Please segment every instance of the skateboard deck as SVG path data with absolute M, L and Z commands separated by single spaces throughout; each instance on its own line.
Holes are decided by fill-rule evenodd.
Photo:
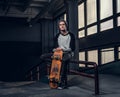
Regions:
M 55 51 L 52 57 L 52 61 L 50 73 L 49 80 L 49 84 L 50 88 L 57 88 L 58 86 L 58 84 L 60 80 L 60 74 L 62 61 L 63 51 L 61 50 L 57 50 L 59 51 Z

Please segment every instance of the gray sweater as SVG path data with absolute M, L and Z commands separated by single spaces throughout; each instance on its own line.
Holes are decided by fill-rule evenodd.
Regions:
M 63 35 L 60 33 L 57 34 L 54 40 L 54 48 L 60 47 L 64 50 L 67 51 L 65 50 L 70 51 L 74 51 L 75 49 L 75 38 L 74 34 L 69 32 L 67 35 Z
M 60 34 L 58 38 L 58 46 L 64 50 L 62 51 L 71 51 L 70 44 L 70 42 L 71 38 L 69 34 L 65 35 L 65 36 L 61 34 Z

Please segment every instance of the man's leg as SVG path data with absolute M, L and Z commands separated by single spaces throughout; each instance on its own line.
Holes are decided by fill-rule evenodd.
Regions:
M 68 62 L 69 57 L 68 59 L 68 53 L 64 53 L 63 58 L 61 69 L 61 78 L 59 79 L 61 79 L 59 84 L 59 88 L 60 87 L 66 88 L 67 86 L 67 78 L 68 66 L 69 60 Z
M 63 75 L 63 78 L 64 88 L 67 88 L 68 84 L 67 82 L 68 82 L 67 78 L 68 70 L 69 61 L 67 60 L 64 65 L 64 69 L 62 77 Z
M 60 82 L 58 84 L 58 89 L 63 89 L 67 84 L 67 64 L 64 63 L 66 62 L 62 62 L 61 70 L 60 77 Z
M 52 57 L 53 53 L 45 53 L 47 54 L 42 54 L 40 57 L 40 59 L 45 60 L 43 59 L 50 58 L 51 60 L 51 55 Z
M 66 52 L 62 54 L 64 55 L 63 56 L 61 70 L 61 76 L 59 86 L 65 88 L 67 88 L 68 84 L 67 83 L 67 76 L 68 70 L 69 62 L 72 57 L 71 52 Z
M 68 85 L 67 76 L 69 70 L 67 69 L 69 69 L 68 65 L 69 67 L 69 62 L 72 57 L 71 52 L 67 52 L 69 53 L 64 53 L 63 60 L 63 66 L 62 70 L 63 68 L 62 73 L 63 71 L 62 77 L 64 85 L 64 86 L 66 89 Z

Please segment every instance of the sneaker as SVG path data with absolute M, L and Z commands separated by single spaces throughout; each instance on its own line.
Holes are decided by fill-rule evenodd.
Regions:
M 59 90 L 60 90 L 64 89 L 61 87 L 56 88 Z
M 66 85 L 62 87 L 64 88 L 62 89 L 69 89 L 67 85 Z

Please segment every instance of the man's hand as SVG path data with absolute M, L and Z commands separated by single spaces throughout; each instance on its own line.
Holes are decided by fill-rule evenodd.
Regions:
M 55 51 L 59 51 L 63 49 L 59 47 L 55 49 Z

